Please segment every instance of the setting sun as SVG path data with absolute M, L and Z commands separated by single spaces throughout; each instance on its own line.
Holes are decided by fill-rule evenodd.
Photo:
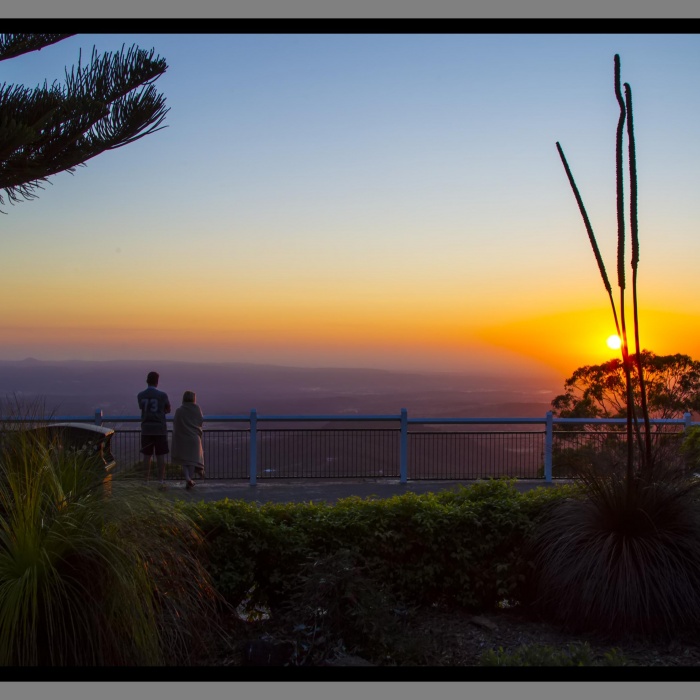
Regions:
M 621 339 L 616 335 L 612 335 L 608 337 L 606 342 L 608 347 L 612 349 L 620 349 L 621 345 Z

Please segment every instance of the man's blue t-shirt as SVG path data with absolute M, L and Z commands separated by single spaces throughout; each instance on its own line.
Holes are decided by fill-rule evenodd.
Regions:
M 167 435 L 167 431 L 166 414 L 170 412 L 171 408 L 167 394 L 150 385 L 149 387 L 138 394 L 138 404 L 141 411 L 141 428 L 142 434 L 149 435 Z

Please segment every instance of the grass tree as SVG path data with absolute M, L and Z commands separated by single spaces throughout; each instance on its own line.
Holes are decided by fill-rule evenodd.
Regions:
M 580 630 L 590 629 L 616 635 L 635 632 L 651 635 L 670 635 L 679 629 L 700 626 L 700 511 L 697 498 L 699 480 L 689 477 L 686 459 L 675 450 L 652 450 L 649 410 L 643 366 L 644 353 L 640 350 L 637 296 L 637 273 L 639 258 L 637 207 L 637 177 L 631 89 L 625 82 L 623 99 L 620 76 L 620 58 L 614 57 L 614 93 L 620 109 L 616 134 L 617 266 L 619 300 L 616 304 L 600 252 L 581 197 L 559 142 L 557 148 L 580 210 L 612 308 L 615 324 L 622 342 L 627 428 L 626 461 L 618 464 L 616 451 L 600 452 L 593 460 L 580 463 L 577 474 L 583 484 L 582 497 L 556 502 L 536 536 L 537 601 L 543 609 L 570 628 Z M 630 188 L 629 226 L 631 237 L 632 293 L 635 354 L 629 351 L 625 309 L 625 219 L 623 173 L 623 142 L 627 123 Z M 631 377 L 633 361 L 636 365 L 644 436 L 635 409 Z
M 39 432 L 13 429 L 4 424 L 0 449 L 0 665 L 154 665 L 187 664 L 210 642 L 209 631 L 216 629 L 220 602 L 201 560 L 202 541 L 194 524 L 169 500 L 141 485 L 114 480 L 105 489 L 104 477 L 84 455 L 64 451 Z

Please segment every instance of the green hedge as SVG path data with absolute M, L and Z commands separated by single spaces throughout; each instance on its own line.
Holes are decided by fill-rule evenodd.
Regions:
M 311 562 L 324 560 L 345 551 L 371 581 L 404 601 L 420 605 L 438 601 L 453 602 L 475 609 L 493 608 L 502 599 L 520 599 L 525 595 L 530 565 L 527 543 L 537 519 L 545 516 L 548 502 L 573 494 L 574 487 L 541 488 L 519 494 L 511 480 L 493 480 L 450 491 L 420 495 L 411 493 L 382 500 L 346 498 L 333 505 L 307 503 L 258 505 L 235 500 L 183 505 L 200 526 L 209 544 L 209 568 L 219 591 L 235 606 L 252 595 L 253 601 L 277 609 L 300 584 L 300 577 Z

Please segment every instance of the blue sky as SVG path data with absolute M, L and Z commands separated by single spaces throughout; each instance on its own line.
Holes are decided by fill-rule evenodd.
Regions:
M 514 350 L 484 346 L 482 328 L 543 315 L 608 307 L 578 212 L 554 146 L 560 140 L 579 185 L 612 276 L 615 270 L 614 137 L 618 111 L 612 88 L 614 53 L 622 55 L 622 79 L 633 86 L 639 175 L 643 300 L 650 308 L 700 315 L 700 305 L 689 294 L 700 254 L 695 198 L 700 184 L 696 127 L 700 41 L 696 35 L 467 35 L 104 35 L 81 35 L 2 64 L 4 81 L 28 84 L 63 78 L 63 67 L 75 63 L 79 52 L 115 50 L 136 43 L 165 57 L 170 68 L 157 83 L 168 99 L 168 128 L 127 147 L 97 157 L 73 176 L 60 174 L 36 201 L 5 207 L 1 293 L 32 286 L 0 319 L 0 324 L 14 339 L 3 348 L 4 356 L 137 357 L 193 356 L 197 359 L 247 359 L 299 363 L 462 367 L 470 359 Z M 195 351 L 177 332 L 182 324 L 200 326 L 204 343 Z M 123 332 L 123 342 L 96 337 L 107 332 L 102 315 Z M 150 308 L 157 333 L 147 340 L 142 315 Z M 50 328 L 50 317 L 66 316 L 43 341 L 36 328 Z M 59 326 L 70 326 L 73 338 L 59 343 Z M 350 348 L 346 335 L 364 339 Z M 407 347 L 412 334 L 422 341 Z

